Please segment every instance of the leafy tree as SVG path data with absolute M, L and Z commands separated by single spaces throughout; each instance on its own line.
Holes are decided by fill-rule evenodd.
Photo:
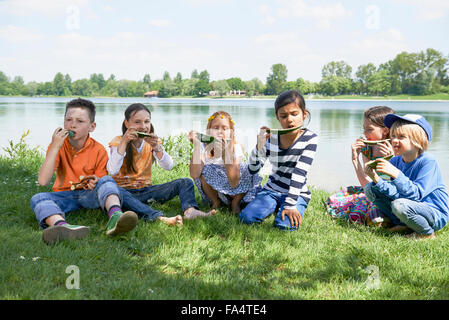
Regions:
M 106 96 L 118 97 L 118 82 L 110 78 L 106 81 L 106 85 L 100 90 L 101 94 L 101 95 Z
M 265 89 L 264 84 L 258 78 L 254 78 L 251 80 L 254 84 L 255 88 L 255 94 L 262 94 Z
M 1 71 L 0 72 L 0 83 L 8 83 L 9 81 L 8 76 L 7 78 L 6 74 Z
M 180 84 L 182 81 L 182 76 L 180 72 L 179 71 L 176 75 L 175 80 L 174 78 L 175 83 Z
M 342 61 L 337 61 L 339 62 L 332 61 L 325 65 L 322 69 L 322 79 L 327 78 L 333 76 L 341 77 L 345 78 L 350 79 L 352 75 L 352 67 L 347 64 L 346 62 Z
M 195 92 L 195 87 L 196 83 L 200 80 L 193 78 L 191 79 L 185 79 L 182 81 L 181 88 L 181 94 L 184 95 L 192 96 L 195 95 L 194 90 Z
M 322 79 L 320 83 L 320 90 L 323 94 L 332 96 L 335 95 L 339 92 L 338 89 L 337 76 L 333 75 Z
M 100 73 L 98 74 L 95 73 L 90 76 L 90 80 L 91 82 L 96 84 L 99 90 L 100 90 L 106 85 L 106 81 L 104 78 L 103 74 Z M 92 86 L 92 89 L 95 89 L 95 86 Z
M 367 85 L 368 81 L 368 80 L 372 75 L 376 73 L 376 68 L 374 64 L 370 63 L 366 64 L 368 65 L 360 65 L 357 70 L 355 74 L 356 76 L 356 84 L 358 84 L 358 89 L 358 93 L 367 93 L 368 91 Z
M 163 75 L 163 79 L 162 80 L 164 81 L 171 80 L 171 79 L 170 75 L 168 71 L 165 71 Z
M 194 69 L 191 74 L 191 79 L 199 79 L 199 75 L 197 69 Z
M 371 75 L 367 80 L 367 85 L 368 93 L 372 95 L 385 95 L 391 92 L 391 83 L 390 76 L 387 70 L 381 70 Z
M 143 80 L 143 82 L 146 86 L 147 84 L 148 89 L 151 85 L 151 78 L 149 74 L 145 74 Z
M 231 89 L 229 85 L 227 80 L 219 80 L 214 83 L 214 88 L 217 92 L 218 91 L 220 97 L 222 97 L 228 93 Z
M 63 96 L 65 91 L 66 86 L 66 82 L 64 77 L 62 73 L 58 72 L 55 76 L 53 80 L 53 91 L 55 95 L 59 96 Z
M 83 78 L 85 79 L 80 79 L 73 82 L 72 85 L 72 93 L 77 96 L 90 96 L 92 95 L 95 88 L 98 89 L 98 85 L 95 84 L 96 87 L 94 87 L 92 82 L 91 82 L 87 79 Z
M 207 70 L 203 70 L 199 75 L 198 79 L 201 80 L 203 80 L 207 82 L 208 84 L 210 81 L 210 76 Z
M 287 81 L 287 75 L 288 71 L 286 66 L 282 64 L 274 64 L 271 68 L 271 72 L 268 76 L 267 78 L 267 82 L 266 86 L 265 93 L 269 95 L 273 95 L 280 94 L 284 89 L 284 87 Z
M 243 81 L 239 78 L 238 77 L 234 77 L 232 78 L 226 79 L 226 83 L 227 82 L 230 89 L 231 90 L 244 90 L 244 85 Z
M 250 97 L 254 96 L 256 92 L 255 88 L 256 86 L 254 81 L 250 80 L 248 81 L 246 81 L 242 84 L 244 84 L 244 89 L 246 92 L 246 96 Z
M 65 87 L 69 89 L 70 91 L 71 89 L 71 85 L 72 81 L 70 75 L 68 74 L 67 73 L 64 77 L 65 83 Z
M 51 82 L 44 82 L 46 83 L 41 83 L 38 85 L 37 92 L 38 95 L 52 95 L 54 94 L 53 87 L 53 83 Z
M 25 85 L 26 89 L 26 95 L 30 96 L 34 96 L 37 95 L 37 91 L 39 84 L 37 82 L 33 81 L 29 82 Z
M 198 80 L 195 85 L 194 87 L 193 94 L 197 96 L 203 96 L 208 94 L 211 88 L 210 89 L 210 84 L 205 80 Z

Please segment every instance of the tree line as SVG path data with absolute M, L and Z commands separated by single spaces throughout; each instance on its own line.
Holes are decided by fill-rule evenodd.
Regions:
M 183 78 L 179 71 L 173 79 L 166 70 L 161 79 L 152 80 L 150 74 L 145 74 L 142 80 L 137 81 L 129 80 L 118 80 L 112 73 L 106 80 L 103 74 L 91 74 L 89 79 L 85 78 L 73 81 L 69 74 L 57 73 L 52 81 L 44 82 L 37 82 L 33 81 L 25 83 L 21 76 L 15 76 L 12 80 L 0 70 L 0 95 L 45 96 L 99 96 L 122 97 L 142 97 L 147 91 L 158 91 L 158 97 L 189 96 L 206 96 L 212 91 L 219 96 L 226 96 L 231 90 L 242 92 L 249 97 L 257 95 L 276 95 L 285 90 L 296 89 L 305 95 L 312 94 L 331 96 L 346 94 L 367 95 L 396 95 L 400 94 L 419 95 L 425 95 L 439 93 L 449 93 L 449 57 L 445 57 L 442 53 L 429 47 L 424 51 L 416 53 L 401 52 L 393 59 L 381 64 L 377 67 L 372 63 L 361 65 L 354 72 L 351 66 L 344 61 L 332 61 L 322 67 L 322 78 L 320 82 L 312 82 L 299 77 L 294 81 L 287 81 L 288 70 L 284 64 L 273 64 L 265 83 L 257 78 L 245 81 L 237 77 L 211 81 L 209 72 L 205 70 L 200 72 L 193 70 L 189 78 Z

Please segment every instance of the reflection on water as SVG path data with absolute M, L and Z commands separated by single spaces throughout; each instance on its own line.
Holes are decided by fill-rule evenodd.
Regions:
M 305 102 L 311 114 L 311 121 L 307 128 L 319 134 L 319 143 L 317 153 L 309 177 L 309 184 L 333 191 L 341 186 L 352 185 L 358 183 L 351 164 L 351 145 L 362 133 L 363 110 L 379 104 L 391 106 L 398 114 L 417 113 L 424 115 L 433 127 L 434 138 L 428 150 L 436 156 L 442 169 L 445 182 L 449 182 L 449 141 L 449 102 L 369 101 L 311 101 Z M 157 134 L 163 137 L 173 134 L 186 133 L 191 130 L 205 131 L 209 116 L 219 110 L 225 110 L 230 114 L 235 122 L 237 140 L 244 145 L 246 151 L 250 152 L 256 144 L 256 136 L 261 126 L 280 128 L 274 112 L 274 100 L 187 99 L 171 99 L 93 98 L 97 108 L 97 127 L 92 137 L 107 147 L 108 142 L 116 135 L 120 135 L 125 109 L 132 103 L 140 102 L 148 105 L 152 113 L 152 120 Z M 8 144 L 8 140 L 18 141 L 23 132 L 30 128 L 30 134 L 27 142 L 33 146 L 39 145 L 45 150 L 48 145 L 55 128 L 63 125 L 63 116 L 66 103 L 71 99 L 63 98 L 0 98 L 0 145 L 0 154 Z

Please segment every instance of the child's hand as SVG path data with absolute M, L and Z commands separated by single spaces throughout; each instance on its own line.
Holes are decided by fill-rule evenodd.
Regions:
M 88 179 L 87 182 L 85 189 L 88 190 L 93 190 L 95 187 L 99 179 L 98 178 L 98 177 L 94 175 L 92 175 L 85 177 L 84 180 L 87 179 Z
M 296 228 L 298 228 L 302 223 L 302 219 L 300 214 L 298 210 L 294 209 L 284 209 L 281 214 L 281 218 L 283 222 L 286 214 L 289 217 L 291 225 L 292 226 Z
M 200 142 L 199 138 L 198 140 L 197 132 L 192 130 L 188 133 L 188 137 L 189 141 L 195 145 L 195 144 L 199 144 Z
M 380 179 L 375 170 L 367 164 L 365 164 L 364 171 L 367 176 L 372 179 L 374 183 L 377 183 L 379 180 Z
M 379 153 L 380 156 L 383 157 L 393 154 L 394 154 L 394 151 L 392 146 L 389 140 L 386 141 L 377 145 L 377 146 Z
M 157 149 L 158 147 L 158 140 L 159 140 L 158 136 L 152 133 L 151 132 L 149 137 L 145 137 L 144 140 L 148 143 L 149 143 L 153 150 Z
M 359 157 L 360 153 L 362 149 L 365 145 L 362 141 L 364 139 L 360 138 L 359 138 L 351 145 L 352 155 L 352 160 L 356 162 Z
M 129 127 L 131 128 L 126 129 L 128 130 L 123 134 L 123 139 L 124 139 L 126 143 L 137 140 L 138 138 L 137 132 L 136 128 Z
M 397 178 L 401 171 L 392 164 L 387 160 L 381 158 L 381 159 L 378 160 L 376 168 L 376 171 L 387 175 L 393 178 L 393 179 Z
M 52 138 L 51 145 L 58 150 L 63 146 L 64 140 L 68 135 L 68 130 L 58 127 L 54 132 L 52 136 Z
M 267 135 L 266 130 L 270 128 L 263 126 L 262 128 L 261 126 L 259 133 L 257 137 L 257 150 L 260 152 L 262 152 L 267 140 L 270 136 L 269 132 Z

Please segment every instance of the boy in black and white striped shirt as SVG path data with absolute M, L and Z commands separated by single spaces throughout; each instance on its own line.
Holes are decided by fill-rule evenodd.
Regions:
M 307 187 L 307 174 L 313 161 L 317 149 L 318 135 L 307 129 L 301 129 L 304 121 L 311 114 L 305 107 L 305 101 L 299 92 L 295 90 L 290 90 L 279 95 L 275 102 L 276 116 L 283 129 L 287 129 L 285 134 L 270 129 L 266 127 L 262 127 L 258 136 L 257 146 L 252 152 L 249 159 L 249 171 L 253 174 L 257 173 L 268 159 L 272 165 L 272 171 L 267 182 L 262 191 L 258 193 L 256 197 L 240 214 L 241 221 L 248 224 L 261 222 L 278 209 L 274 223 L 276 227 L 285 230 L 295 230 L 302 224 L 302 217 L 306 209 L 311 196 L 310 192 Z

